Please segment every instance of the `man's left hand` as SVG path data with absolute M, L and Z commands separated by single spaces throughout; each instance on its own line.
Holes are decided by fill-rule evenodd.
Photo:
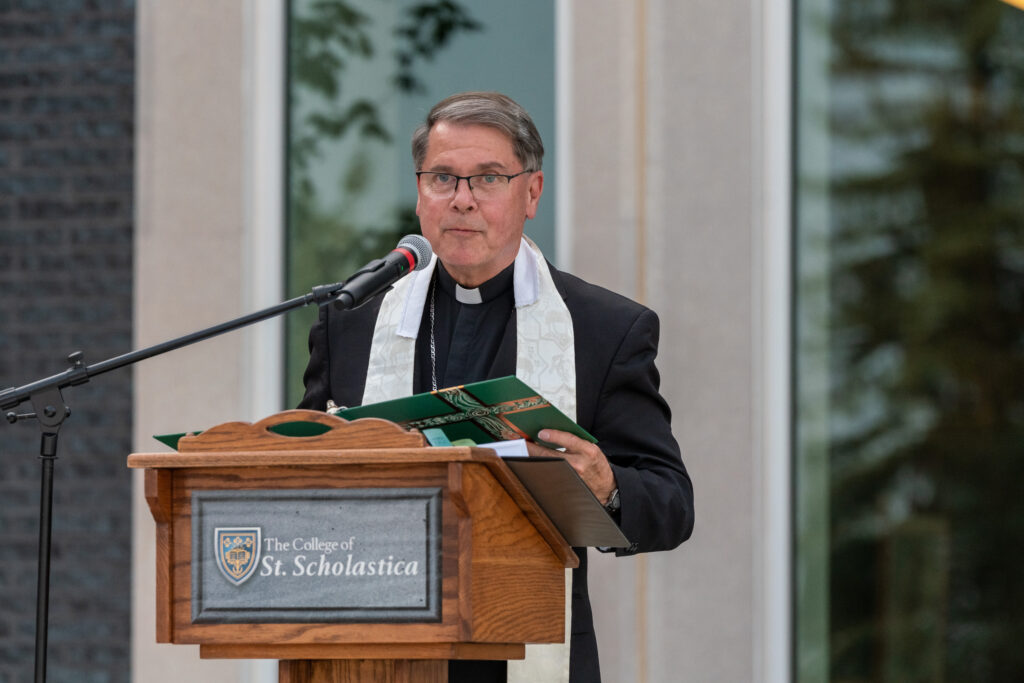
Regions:
M 603 451 L 595 444 L 564 431 L 548 429 L 538 432 L 538 439 L 562 447 L 564 451 L 555 451 L 533 442 L 526 442 L 530 456 L 561 456 L 568 461 L 602 504 L 607 503 L 617 484 L 614 473 Z

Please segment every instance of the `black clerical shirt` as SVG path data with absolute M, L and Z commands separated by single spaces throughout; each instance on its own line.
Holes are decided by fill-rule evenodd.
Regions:
M 416 344 L 415 393 L 450 387 L 515 374 L 515 360 L 516 328 L 514 310 L 513 264 L 474 290 L 462 290 L 440 263 L 435 272 L 424 308 Z M 480 303 L 463 303 L 458 300 L 477 301 Z M 435 372 L 437 385 L 432 386 Z M 431 354 L 431 338 L 435 349 Z M 431 314 L 432 302 L 434 310 L 433 321 Z
M 514 263 L 475 290 L 460 292 L 456 282 L 439 262 L 424 309 L 416 344 L 414 392 L 419 393 L 515 374 L 516 346 L 516 324 L 514 301 Z M 505 661 L 449 661 L 449 683 L 505 683 L 507 668 Z M 464 303 L 458 299 L 479 300 L 479 303 Z M 434 308 L 433 321 L 430 313 L 432 300 Z M 436 388 L 432 379 L 436 372 Z M 432 358 L 431 347 L 432 337 L 434 350 Z

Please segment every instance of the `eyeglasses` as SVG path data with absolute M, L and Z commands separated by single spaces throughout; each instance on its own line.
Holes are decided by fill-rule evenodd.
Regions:
M 510 175 L 493 173 L 461 176 L 440 172 L 417 171 L 416 175 L 420 182 L 420 189 L 429 196 L 437 198 L 451 198 L 456 194 L 459 181 L 465 180 L 473 196 L 478 199 L 485 199 L 503 196 L 508 190 L 511 180 L 522 175 L 534 172 L 530 170 L 526 170 Z

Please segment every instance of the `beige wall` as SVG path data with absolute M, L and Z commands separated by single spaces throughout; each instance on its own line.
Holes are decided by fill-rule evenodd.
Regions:
M 238 1 L 177 0 L 173 2 L 146 0 L 137 4 L 137 123 L 135 273 L 135 345 L 138 349 L 237 317 L 256 309 L 245 283 L 252 220 L 249 214 L 250 110 L 253 92 L 246 31 L 251 25 L 251 3 Z M 135 370 L 135 452 L 161 450 L 151 435 L 196 429 L 234 419 L 257 419 L 252 392 L 250 352 L 257 336 L 249 330 L 225 335 L 140 363 Z M 141 494 L 141 480 L 136 472 L 134 501 L 133 644 L 132 680 L 148 682 L 259 680 L 249 663 L 198 660 L 198 646 L 155 645 L 154 584 L 155 552 L 153 522 Z
M 674 430 L 695 485 L 696 525 L 693 538 L 676 551 L 623 560 L 592 554 L 591 582 L 603 670 L 610 681 L 754 681 L 755 634 L 754 515 L 756 403 L 752 343 L 755 337 L 754 186 L 758 182 L 753 135 L 754 87 L 751 4 L 740 2 L 605 1 L 576 3 L 573 42 L 573 102 L 585 103 L 572 131 L 573 165 L 577 170 L 573 196 L 575 273 L 637 298 L 658 311 L 663 325 L 659 362 L 665 394 L 674 410 Z
M 646 302 L 662 316 L 662 386 L 674 410 L 674 428 L 696 488 L 697 523 L 693 538 L 674 552 L 621 560 L 592 553 L 592 590 L 605 680 L 627 682 L 783 680 L 765 665 L 773 585 L 765 582 L 767 558 L 787 551 L 765 543 L 765 511 L 780 504 L 766 487 L 766 409 L 764 385 L 779 366 L 766 350 L 765 277 L 784 277 L 767 265 L 763 210 L 772 189 L 765 174 L 763 55 L 760 3 L 656 0 L 564 0 L 562 8 L 570 21 L 567 80 L 572 127 L 567 142 L 574 183 L 568 193 L 573 270 L 581 276 Z M 250 311 L 253 303 L 236 294 L 251 277 L 246 268 L 251 225 L 246 122 L 254 100 L 247 47 L 252 1 L 144 0 L 139 3 L 138 118 L 137 345 L 148 344 Z M 260 418 L 247 378 L 254 346 L 240 333 L 137 366 L 135 450 L 153 450 L 149 435 L 233 419 Z M 198 662 L 188 648 L 152 645 L 152 522 L 139 495 L 136 499 L 134 680 L 257 681 L 266 672 L 245 664 Z

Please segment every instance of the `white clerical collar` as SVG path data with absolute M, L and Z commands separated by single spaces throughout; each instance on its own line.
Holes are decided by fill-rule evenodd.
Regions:
M 479 288 L 467 289 L 455 282 L 455 297 L 458 302 L 464 304 L 479 304 L 483 301 L 481 293 Z

